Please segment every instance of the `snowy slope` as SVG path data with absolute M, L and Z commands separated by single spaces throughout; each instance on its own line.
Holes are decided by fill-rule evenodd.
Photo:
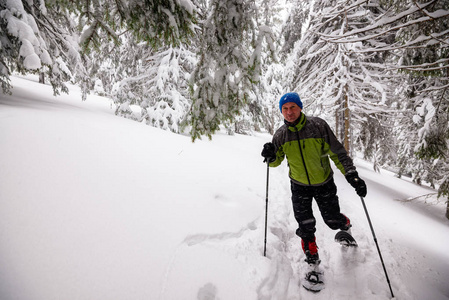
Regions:
M 0 94 L 0 299 L 40 300 L 59 299 L 308 299 L 390 299 L 390 293 L 360 200 L 341 174 L 336 174 L 342 210 L 354 222 L 353 233 L 361 247 L 346 251 L 333 241 L 334 232 L 327 228 L 317 213 L 317 239 L 328 285 L 320 294 L 312 294 L 299 287 L 304 271 L 299 239 L 294 234 L 296 226 L 291 210 L 289 185 L 286 165 L 270 170 L 267 258 L 263 256 L 266 168 L 260 156 L 261 146 L 272 138 L 267 133 L 248 136 L 218 134 L 210 141 L 191 143 L 189 137 L 163 131 L 115 116 L 108 100 L 93 96 L 83 103 L 75 87 L 70 94 L 54 98 L 50 87 L 37 84 L 35 79 L 13 77 L 13 96 Z M 374 173 L 367 162 L 356 160 L 359 172 L 369 185 L 366 201 L 395 294 L 397 299 L 449 299 L 449 221 L 444 218 L 444 204 L 433 199 L 404 201 L 434 191 L 397 178 L 391 172 Z

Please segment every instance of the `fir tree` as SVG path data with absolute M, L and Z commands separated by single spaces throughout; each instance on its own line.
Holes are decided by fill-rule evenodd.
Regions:
M 75 81 L 81 85 L 85 96 L 88 91 L 93 88 L 91 63 L 89 56 L 93 49 L 101 51 L 111 40 L 115 45 L 120 43 L 120 35 L 127 31 L 131 32 L 138 41 L 142 41 L 154 47 L 165 45 L 177 45 L 188 42 L 194 28 L 196 8 L 191 1 L 187 0 L 130 2 L 103 0 L 74 1 L 59 0 L 51 1 L 46 5 L 43 0 L 29 1 L 0 1 L 1 52 L 2 56 L 0 63 L 0 79 L 3 91 L 7 92 L 10 88 L 8 79 L 12 71 L 24 73 L 46 73 L 56 93 L 67 90 L 64 83 L 70 80 Z M 74 16 L 78 16 L 75 23 Z
M 59 95 L 60 91 L 67 92 L 66 82 L 73 78 L 75 69 L 70 66 L 79 62 L 81 58 L 78 52 L 77 44 L 73 40 L 73 24 L 64 12 L 58 10 L 51 6 L 47 8 L 43 0 L 35 1 L 0 1 L 0 12 L 1 41 L 0 50 L 1 54 L 0 65 L 0 76 L 3 92 L 10 92 L 9 77 L 12 72 L 46 74 L 53 87 L 55 93 Z M 62 27 L 58 20 L 66 22 Z
M 256 9 L 254 1 L 228 0 L 224 1 L 212 0 L 208 8 L 200 13 L 204 18 L 198 33 L 198 62 L 192 74 L 190 83 L 192 95 L 192 104 L 186 125 L 190 127 L 191 136 L 193 140 L 205 135 L 211 138 L 212 134 L 218 130 L 220 125 L 227 122 L 232 123 L 249 102 L 252 86 L 257 77 L 256 75 L 259 69 L 256 57 L 251 55 L 254 49 L 252 45 L 255 41 L 255 25 L 253 18 Z
M 117 82 L 114 90 L 112 96 L 117 107 L 116 114 L 144 122 L 149 125 L 174 132 L 180 132 L 180 125 L 186 114 L 190 103 L 188 85 L 188 77 L 195 63 L 195 58 L 192 52 L 182 46 L 174 47 L 167 46 L 166 49 L 160 49 L 154 53 L 148 50 L 145 55 L 135 57 L 138 62 L 136 62 L 140 67 L 133 70 L 140 70 L 134 74 L 130 74 Z M 134 105 L 140 109 L 140 112 L 133 112 L 130 107 Z M 143 47 L 141 45 L 136 48 Z
M 449 179 L 447 175 L 449 171 L 448 155 L 449 129 L 448 125 L 449 103 L 448 89 L 449 85 L 449 48 L 446 41 L 449 36 L 448 28 L 449 24 L 449 1 L 435 1 L 420 5 L 415 3 L 407 7 L 407 11 L 413 12 L 398 26 L 396 37 L 398 43 L 392 47 L 397 54 L 396 68 L 400 71 L 408 86 L 407 92 L 400 96 L 404 102 L 409 103 L 409 107 L 414 113 L 400 124 L 402 130 L 407 132 L 414 142 L 412 151 L 409 151 L 406 157 L 406 168 L 412 172 L 414 181 L 420 183 L 425 180 L 435 186 L 439 186 L 437 195 L 449 198 Z M 411 119 L 413 123 L 413 131 L 409 130 Z
M 263 0 L 258 3 L 259 9 L 258 19 L 260 31 L 259 40 L 263 37 L 263 43 L 259 44 L 267 51 L 261 51 L 260 57 L 261 75 L 256 89 L 258 113 L 257 111 L 258 120 L 254 120 L 255 124 L 273 134 L 280 125 L 282 121 L 282 115 L 280 114 L 278 105 L 279 99 L 285 91 L 283 84 L 284 67 L 283 63 L 282 50 L 284 43 L 282 43 L 282 27 L 286 20 L 280 17 L 284 12 L 289 10 L 290 6 L 286 5 L 285 1 L 273 0 Z
M 348 151 L 352 150 L 352 133 L 351 128 L 357 128 L 356 136 L 361 132 L 369 132 L 370 120 L 374 114 L 387 110 L 390 91 L 387 78 L 383 72 L 382 62 L 384 58 L 373 53 L 363 52 L 367 44 L 355 38 L 352 42 L 341 41 L 340 37 L 352 31 L 357 31 L 370 25 L 376 17 L 376 12 L 370 7 L 363 6 L 361 2 L 353 2 L 348 5 L 347 1 L 316 1 L 313 6 L 309 8 L 311 16 L 308 26 L 303 34 L 298 33 L 293 36 L 302 36 L 291 50 L 286 80 L 291 90 L 296 90 L 302 95 L 307 110 L 315 114 L 319 114 L 334 124 L 336 134 L 343 142 Z M 291 16 L 289 20 L 297 20 L 304 14 L 300 11 L 292 11 L 300 15 L 300 17 Z M 359 144 L 358 149 L 363 148 L 363 144 Z

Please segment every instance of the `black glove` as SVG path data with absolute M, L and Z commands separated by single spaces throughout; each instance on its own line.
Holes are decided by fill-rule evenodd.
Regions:
M 264 162 L 267 162 L 268 160 L 268 163 L 274 162 L 276 159 L 275 147 L 273 143 L 266 143 L 263 148 L 261 155 L 265 158 Z
M 350 185 L 354 188 L 355 188 L 357 194 L 361 197 L 365 197 L 367 193 L 367 187 L 364 181 L 359 177 L 357 172 L 355 171 L 356 172 L 351 172 L 349 173 L 345 176 Z

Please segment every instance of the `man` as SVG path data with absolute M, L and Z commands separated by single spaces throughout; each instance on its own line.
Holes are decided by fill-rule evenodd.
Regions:
M 278 167 L 287 156 L 291 186 L 294 215 L 299 225 L 296 234 L 300 237 L 303 250 L 306 256 L 306 262 L 313 264 L 319 262 L 318 249 L 315 236 L 316 224 L 312 209 L 312 200 L 315 198 L 325 223 L 333 230 L 341 230 L 349 232 L 352 225 L 347 217 L 340 212 L 339 202 L 337 194 L 337 189 L 333 179 L 333 173 L 330 163 L 329 156 L 361 198 L 365 197 L 367 192 L 366 184 L 358 175 L 352 160 L 343 146 L 337 139 L 327 123 L 323 119 L 316 117 L 306 117 L 302 112 L 303 105 L 298 93 L 287 93 L 281 97 L 279 104 L 280 110 L 284 117 L 284 125 L 275 132 L 271 143 L 266 143 L 261 154 L 270 167 Z

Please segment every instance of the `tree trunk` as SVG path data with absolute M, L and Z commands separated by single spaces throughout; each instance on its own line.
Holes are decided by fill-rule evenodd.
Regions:
M 348 90 L 347 85 L 346 85 L 344 91 L 345 89 L 344 98 L 344 146 L 348 153 L 350 153 L 350 118 Z
M 45 75 L 42 71 L 40 74 L 39 72 L 39 83 L 44 84 L 45 84 Z
M 446 215 L 447 219 L 449 219 L 449 199 L 447 202 L 447 206 Z
M 336 106 L 337 108 L 335 112 L 335 133 L 336 135 L 338 140 L 342 140 L 340 138 L 340 129 L 339 122 L 340 124 L 340 119 L 339 115 L 340 111 L 338 107 L 340 107 L 339 106 L 338 102 Z

